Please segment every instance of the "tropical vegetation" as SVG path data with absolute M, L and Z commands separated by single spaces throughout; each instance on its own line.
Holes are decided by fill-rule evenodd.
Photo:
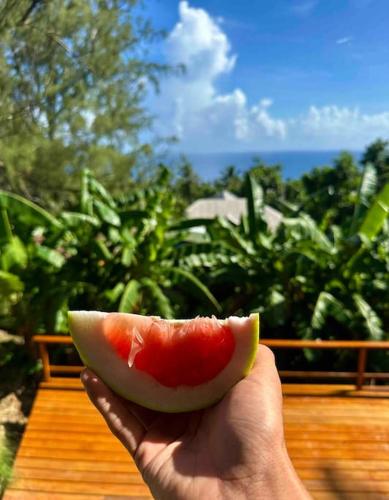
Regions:
M 146 184 L 136 186 L 114 197 L 86 168 L 82 173 L 78 201 L 56 214 L 17 194 L 0 190 L 0 278 L 1 282 L 0 327 L 24 337 L 28 347 L 32 334 L 39 332 L 67 332 L 66 316 L 69 308 L 98 309 L 160 315 L 166 317 L 188 317 L 200 314 L 244 314 L 259 310 L 263 319 L 263 335 L 267 337 L 383 339 L 387 336 L 389 320 L 388 301 L 389 255 L 388 221 L 389 184 L 380 185 L 376 167 L 368 162 L 358 178 L 360 184 L 337 195 L 348 200 L 328 207 L 320 220 L 304 210 L 304 204 L 280 198 L 279 205 L 283 205 L 283 220 L 275 232 L 268 229 L 264 216 L 266 194 L 253 170 L 249 171 L 241 188 L 247 199 L 247 214 L 238 225 L 224 219 L 187 220 L 182 215 L 181 206 L 184 202 L 179 190 L 183 187 L 166 167 L 160 166 Z M 343 155 L 335 165 L 324 170 L 338 176 Z M 306 352 L 307 359 L 312 359 L 312 353 Z

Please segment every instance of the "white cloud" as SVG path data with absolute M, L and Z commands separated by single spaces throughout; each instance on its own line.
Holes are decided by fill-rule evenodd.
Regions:
M 279 140 L 286 136 L 287 123 L 271 116 L 270 109 L 273 102 L 269 99 L 263 99 L 253 106 L 249 106 L 245 93 L 239 88 L 224 94 L 217 91 L 216 84 L 218 78 L 224 74 L 228 74 L 234 69 L 237 57 L 231 51 L 230 43 L 219 22 L 212 18 L 204 9 L 191 7 L 186 0 L 179 3 L 179 20 L 167 38 L 165 49 L 167 60 L 173 64 L 184 63 L 186 70 L 185 75 L 178 77 L 172 77 L 163 83 L 160 95 L 154 103 L 154 109 L 159 118 L 158 123 L 159 131 L 165 134 L 174 134 L 181 140 L 181 148 L 191 150 L 212 150 L 242 147 L 251 147 L 253 141 L 257 144 L 262 141 Z
M 283 118 L 274 116 L 272 99 L 268 97 L 259 98 L 255 104 L 250 104 L 243 89 L 236 88 L 227 93 L 221 93 L 217 87 L 217 78 L 231 73 L 235 68 L 237 57 L 232 52 L 230 43 L 219 22 L 211 17 L 204 9 L 191 7 L 186 0 L 179 3 L 179 20 L 168 36 L 165 47 L 167 61 L 174 64 L 183 62 L 186 66 L 186 74 L 169 77 L 162 84 L 161 93 L 152 100 L 151 106 L 157 118 L 156 123 L 157 132 L 162 135 L 176 135 L 180 141 L 180 150 L 205 152 L 214 151 L 237 151 L 269 149 L 289 149 L 360 148 L 377 137 L 389 136 L 389 111 L 372 114 L 363 113 L 359 108 L 340 107 L 336 105 L 318 107 L 313 105 L 300 115 Z M 337 40 L 338 44 L 347 43 L 351 36 Z
M 310 15 L 316 7 L 318 3 L 318 0 L 308 0 L 292 5 L 291 8 L 292 12 L 298 16 L 304 17 Z
M 173 29 L 168 38 L 167 45 L 167 51 L 169 58 L 172 63 L 184 63 L 187 67 L 190 78 L 210 78 L 215 77 L 221 74 L 230 72 L 234 67 L 236 59 L 236 55 L 230 55 L 230 45 L 226 35 L 221 29 L 216 20 L 212 19 L 204 9 L 190 7 L 187 1 L 181 1 L 179 5 L 179 12 L 180 20 Z
M 353 37 L 349 36 L 341 38 L 340 38 L 336 40 L 336 44 L 341 45 L 345 44 L 349 44 L 353 39 Z
M 335 105 L 331 105 L 321 107 L 311 106 L 306 114 L 298 118 L 294 124 L 292 134 L 295 138 L 296 143 L 303 141 L 312 144 L 313 147 L 323 147 L 334 148 L 345 147 L 357 149 L 378 137 L 384 137 L 389 135 L 389 111 L 373 114 L 362 113 L 359 108 L 339 107 Z

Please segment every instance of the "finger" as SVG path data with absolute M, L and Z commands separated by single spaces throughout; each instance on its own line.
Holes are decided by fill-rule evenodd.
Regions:
M 266 346 L 259 344 L 257 354 L 252 370 L 247 378 L 254 379 L 262 384 L 280 385 L 280 380 L 273 352 Z
M 148 409 L 141 406 L 135 403 L 128 401 L 124 401 L 126 406 L 132 414 L 136 416 L 136 417 L 141 423 L 147 431 L 163 414 L 159 412 Z
M 243 391 L 247 395 L 248 393 L 252 394 L 252 399 L 260 404 L 269 408 L 274 408 L 277 412 L 282 410 L 282 395 L 281 382 L 275 362 L 275 358 L 273 352 L 267 347 L 263 345 L 259 345 L 255 361 L 252 369 L 248 376 L 241 381 L 236 387 L 239 392 Z
M 81 378 L 91 402 L 95 405 L 104 418 L 110 430 L 122 443 L 133 456 L 144 436 L 145 430 L 141 423 L 126 407 L 122 400 L 117 396 L 90 370 L 86 369 L 81 373 Z

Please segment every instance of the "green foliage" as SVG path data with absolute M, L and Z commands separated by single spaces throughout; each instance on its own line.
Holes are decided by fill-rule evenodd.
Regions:
M 121 189 L 124 179 L 128 179 L 136 158 L 149 151 L 150 147 L 141 143 L 138 133 L 150 124 L 150 118 L 143 105 L 147 82 L 158 85 L 158 77 L 170 69 L 149 59 L 146 46 L 162 36 L 161 32 L 155 31 L 148 20 L 143 17 L 139 1 L 56 0 L 31 2 L 26 0 L 15 2 L 6 0 L 0 8 L 0 85 L 2 97 L 0 104 L 0 177 L 2 187 L 22 194 L 31 200 L 52 201 L 54 206 L 73 198 L 82 169 L 88 164 L 93 165 L 95 175 L 106 178 L 111 186 Z
M 243 185 L 243 181 L 241 175 L 235 166 L 227 166 L 221 173 L 219 177 L 215 183 L 215 189 L 220 192 L 226 190 L 235 194 L 239 195 L 242 193 Z
M 218 190 L 218 186 L 213 186 L 208 183 L 202 181 L 200 177 L 196 173 L 187 158 L 181 157 L 177 172 L 177 177 L 174 184 L 174 190 L 177 197 L 178 205 L 178 210 L 181 214 L 187 206 L 199 198 L 207 197 L 215 195 L 216 191 Z
M 9 446 L 6 441 L 5 437 L 0 435 L 0 497 L 4 493 L 5 489 L 11 478 L 12 472 L 12 456 L 13 454 Z
M 389 182 L 382 189 L 367 212 L 366 216 L 363 221 L 359 230 L 360 234 L 370 239 L 374 238 L 381 230 L 383 226 L 386 222 L 389 211 Z
M 296 190 L 288 193 L 293 197 L 289 200 L 298 204 L 303 211 L 307 213 L 317 222 L 325 222 L 326 226 L 333 224 L 345 224 L 351 217 L 353 213 L 354 201 L 360 181 L 360 175 L 359 170 L 352 157 L 349 153 L 343 152 L 334 160 L 334 166 L 318 167 L 303 175 L 299 185 L 294 187 Z
M 281 165 L 266 165 L 258 158 L 254 158 L 253 165 L 249 170 L 251 177 L 257 181 L 261 186 L 264 192 L 264 199 L 265 203 L 277 207 L 279 203 L 279 200 L 285 198 L 285 185 L 282 178 L 282 169 Z
M 69 307 L 76 308 L 115 310 L 126 312 L 151 313 L 172 318 L 181 312 L 174 295 L 190 288 L 190 294 L 195 297 L 194 304 L 208 303 L 213 311 L 220 310 L 220 306 L 207 287 L 187 270 L 176 268 L 177 248 L 181 237 L 178 231 L 169 229 L 176 207 L 168 188 L 170 179 L 168 170 L 161 168 L 148 188 L 131 192 L 115 200 L 88 170 L 82 173 L 80 200 L 74 211 L 70 210 L 55 218 L 33 203 L 20 199 L 16 205 L 7 205 L 7 216 L 11 224 L 20 235 L 6 242 L 1 249 L 1 260 L 3 268 L 0 272 L 1 290 L 0 326 L 9 328 L 24 335 L 28 341 L 32 334 L 38 331 L 67 331 L 66 314 Z M 13 262 L 9 256 L 9 245 L 18 250 L 13 252 Z
M 199 314 L 239 315 L 259 311 L 262 315 L 263 336 L 269 337 L 387 339 L 389 322 L 388 299 L 389 265 L 388 230 L 389 183 L 377 193 L 377 177 L 374 165 L 368 164 L 360 176 L 346 208 L 330 206 L 320 221 L 291 203 L 285 201 L 284 218 L 276 231 L 269 231 L 264 220 L 265 194 L 256 174 L 249 172 L 242 187 L 247 197 L 247 215 L 238 225 L 222 218 L 190 220 L 179 218 L 181 201 L 172 193 L 177 187 L 177 179 L 162 165 L 149 175 L 148 182 L 115 196 L 101 184 L 89 170 L 82 170 L 78 199 L 58 216 L 30 201 L 6 192 L 0 192 L 1 209 L 0 232 L 0 327 L 24 336 L 27 343 L 34 332 L 66 332 L 68 309 L 91 309 L 152 314 L 168 317 L 190 317 Z M 327 213 L 334 209 L 343 222 L 335 225 Z M 308 361 L 315 360 L 317 355 L 308 351 L 304 353 Z M 341 177 L 341 191 L 348 181 Z
M 362 159 L 362 163 L 365 165 L 370 163 L 374 166 L 377 172 L 378 184 L 379 188 L 382 188 L 385 184 L 389 182 L 389 141 L 383 141 L 382 139 L 378 139 L 367 147 Z
M 349 338 L 382 339 L 387 335 L 389 324 L 387 306 L 388 301 L 389 263 L 387 219 L 387 186 L 374 198 L 376 188 L 374 167 L 370 166 L 365 169 L 354 207 L 350 206 L 348 212 L 353 214 L 353 220 L 346 218 L 342 226 L 326 225 L 322 228 L 307 214 L 301 212 L 291 217 L 285 217 L 275 233 L 271 233 L 262 226 L 263 194 L 250 173 L 247 180 L 248 223 L 236 226 L 227 221 L 217 220 L 203 226 L 206 231 L 202 242 L 198 242 L 198 259 L 183 257 L 182 262 L 190 266 L 198 278 L 207 285 L 222 304 L 224 314 L 246 314 L 252 311 L 261 311 L 264 336 L 298 337 L 305 338 Z M 209 250 L 204 257 L 204 250 Z

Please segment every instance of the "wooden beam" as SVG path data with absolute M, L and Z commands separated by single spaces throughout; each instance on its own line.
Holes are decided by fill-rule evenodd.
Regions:
M 260 343 L 274 349 L 301 349 L 305 348 L 316 349 L 345 349 L 358 350 L 358 363 L 357 372 L 312 371 L 280 371 L 280 376 L 288 378 L 336 378 L 341 379 L 354 378 L 356 381 L 356 388 L 360 391 L 365 380 L 375 378 L 383 380 L 389 380 L 389 373 L 376 373 L 372 372 L 366 373 L 366 365 L 367 351 L 371 349 L 385 350 L 389 350 L 389 341 L 360 341 L 338 340 L 309 340 L 287 339 L 260 339 Z M 38 344 L 43 366 L 44 381 L 50 383 L 52 373 L 77 374 L 81 372 L 82 368 L 81 366 L 50 365 L 47 349 L 47 345 L 64 344 L 71 345 L 73 341 L 70 335 L 37 335 L 33 337 L 33 341 Z
M 41 343 L 39 343 L 39 351 L 40 357 L 42 361 L 43 371 L 43 378 L 45 382 L 49 382 L 51 377 L 50 364 L 50 362 L 47 349 L 45 344 Z
M 359 350 L 358 359 L 358 366 L 357 370 L 358 370 L 357 380 L 356 387 L 358 391 L 362 388 L 365 376 L 366 364 L 367 356 L 367 352 L 366 348 L 363 348 Z
M 32 341 L 38 344 L 72 344 L 73 342 L 72 337 L 69 335 L 34 335 Z
M 80 366 L 72 365 L 71 366 L 67 365 L 50 365 L 51 374 L 52 373 L 62 373 L 79 374 L 84 368 L 84 366 Z
M 389 350 L 389 341 L 359 341 L 337 340 L 321 340 L 275 339 L 260 339 L 260 343 L 269 347 L 274 348 L 300 349 L 304 348 L 317 349 L 363 349 L 385 349 Z

